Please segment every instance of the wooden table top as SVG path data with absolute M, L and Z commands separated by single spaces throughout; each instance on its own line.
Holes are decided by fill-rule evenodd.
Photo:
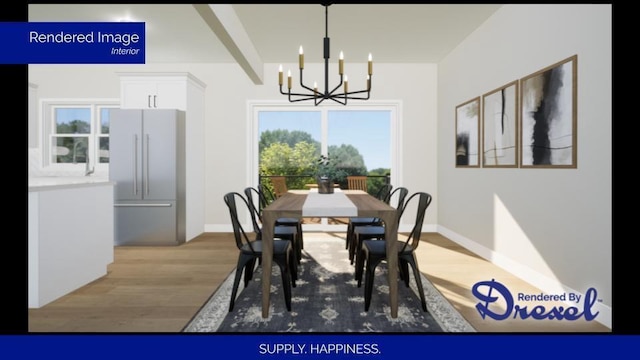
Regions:
M 365 192 L 361 190 L 341 190 L 358 209 L 358 216 L 371 217 L 383 217 L 382 214 L 390 211 L 395 212 L 396 209 Z M 286 216 L 303 217 L 302 213 L 302 209 L 309 190 L 290 190 L 264 209 L 263 212 L 275 211 L 279 213 L 279 216 Z

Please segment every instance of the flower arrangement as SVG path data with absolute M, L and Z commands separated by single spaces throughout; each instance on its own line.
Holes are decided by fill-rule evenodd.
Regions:
M 325 177 L 324 178 L 328 177 L 330 159 L 328 155 L 320 155 L 320 156 L 317 161 L 317 176 L 321 178 Z
M 330 161 L 328 154 L 326 156 L 321 154 L 317 162 L 317 173 L 318 193 L 323 194 L 329 194 L 333 193 L 333 182 L 330 177 L 330 169 L 329 165 Z

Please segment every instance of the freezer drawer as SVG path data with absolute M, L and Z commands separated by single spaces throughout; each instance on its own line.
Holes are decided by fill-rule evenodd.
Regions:
M 179 227 L 178 222 L 177 210 L 175 201 L 151 202 L 138 201 L 140 202 L 117 202 L 114 204 L 115 208 L 115 215 L 114 219 L 115 227 L 115 246 L 130 245 L 179 245 L 185 241 L 184 231 L 178 231 Z

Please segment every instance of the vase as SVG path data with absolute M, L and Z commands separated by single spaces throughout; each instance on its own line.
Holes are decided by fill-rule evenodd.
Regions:
M 332 179 L 326 176 L 321 176 L 317 178 L 318 192 L 320 194 L 330 194 L 334 193 L 334 188 Z

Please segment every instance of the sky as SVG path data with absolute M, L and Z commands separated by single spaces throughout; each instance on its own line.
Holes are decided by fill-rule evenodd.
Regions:
M 391 167 L 390 158 L 390 122 L 391 116 L 390 112 L 385 110 L 379 111 L 353 111 L 329 110 L 328 114 L 327 127 L 328 145 L 350 144 L 357 148 L 364 159 L 367 170 Z M 284 112 L 274 111 L 261 111 L 259 117 L 259 133 L 269 130 L 283 129 L 304 131 L 312 135 L 314 139 L 321 141 L 322 117 L 322 111 L 288 111 Z

